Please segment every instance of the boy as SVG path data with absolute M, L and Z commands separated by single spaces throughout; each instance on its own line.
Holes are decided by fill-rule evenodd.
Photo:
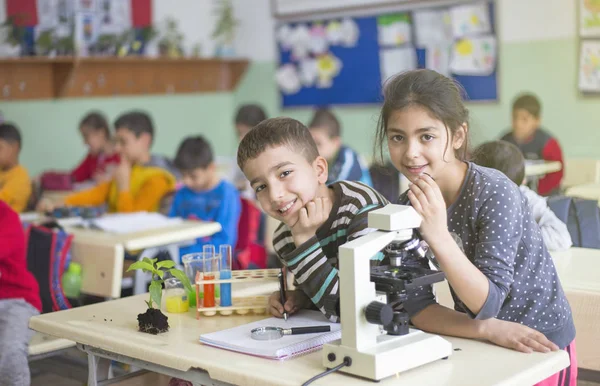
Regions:
M 541 121 L 541 105 L 537 97 L 531 94 L 525 94 L 520 96 L 514 101 L 512 109 L 512 132 L 504 135 L 501 139 L 517 145 L 520 149 L 527 160 L 535 160 L 560 161 L 564 165 L 561 147 L 556 139 L 549 133 L 540 127 Z M 543 196 L 547 196 L 558 192 L 563 175 L 563 168 L 559 171 L 550 173 L 539 179 L 537 189 L 539 194 Z
M 29 319 L 39 313 L 42 307 L 40 301 L 38 284 L 34 277 L 27 269 L 26 246 L 25 236 L 18 215 L 5 203 L 0 200 L 0 344 L 0 385 L 23 386 L 30 385 L 30 375 L 28 361 L 28 344 L 34 332 L 28 328 Z
M 330 111 L 326 109 L 319 109 L 315 113 L 308 127 L 318 149 L 320 155 L 326 159 L 329 165 L 328 177 L 327 184 L 342 180 L 359 181 L 367 185 L 372 186 L 371 178 L 368 170 L 363 163 L 360 156 L 353 150 L 346 146 L 342 145 L 340 124 L 335 115 Z
M 234 121 L 237 135 L 240 142 L 246 134 L 255 126 L 266 119 L 268 118 L 264 110 L 260 105 L 254 104 L 247 104 L 239 107 L 236 114 Z
M 217 247 L 223 244 L 227 244 L 235 248 L 237 237 L 237 230 L 241 209 L 240 196 L 235 187 L 228 182 L 219 178 L 213 158 L 213 154 L 210 144 L 201 136 L 186 138 L 180 145 L 175 158 L 174 164 L 182 173 L 184 186 L 175 194 L 169 214 L 170 217 L 179 217 L 204 221 L 214 221 L 221 224 L 222 230 L 212 236 L 197 239 L 196 244 L 180 248 L 180 256 L 190 253 L 201 252 L 204 244 L 213 244 Z
M 368 186 L 356 182 L 340 181 L 327 186 L 328 168 L 326 159 L 319 155 L 316 145 L 308 129 L 302 123 L 290 118 L 275 118 L 263 121 L 247 133 L 239 145 L 237 157 L 239 167 L 248 179 L 263 210 L 271 217 L 281 222 L 274 235 L 274 249 L 281 261 L 295 277 L 295 283 L 298 290 L 289 292 L 284 306 L 279 303 L 279 293 L 272 294 L 270 301 L 271 314 L 281 316 L 284 310 L 291 314 L 314 303 L 332 322 L 338 320 L 335 310 L 326 308 L 325 300 L 328 295 L 339 296 L 338 271 L 338 246 L 374 230 L 367 227 L 367 212 L 386 206 L 387 200 Z
M 14 124 L 4 123 L 0 125 L 0 200 L 8 204 L 11 208 L 17 212 L 21 212 L 25 210 L 32 191 L 32 187 L 30 178 L 26 169 L 19 164 L 19 155 L 22 144 L 21 136 L 18 129 Z
M 502 172 L 510 179 L 519 186 L 521 192 L 527 199 L 529 207 L 536 222 L 538 223 L 544 242 L 549 250 L 559 250 L 566 249 L 572 246 L 572 242 L 570 234 L 567 227 L 554 213 L 548 206 L 545 198 L 541 197 L 523 184 L 525 179 L 525 160 L 519 148 L 511 143 L 504 141 L 491 141 L 481 145 L 474 151 L 472 160 L 477 164 L 486 167 L 496 169 Z
M 99 206 L 108 203 L 108 212 L 117 212 L 158 211 L 161 199 L 168 193 L 174 190 L 176 181 L 169 163 L 163 157 L 151 155 L 150 150 L 153 141 L 154 131 L 151 119 L 147 114 L 140 112 L 130 112 L 120 116 L 115 123 L 116 150 L 122 159 L 114 172 L 112 180 L 98 185 L 92 189 L 72 194 L 66 197 L 63 204 L 70 206 Z M 56 205 L 45 200 L 39 206 L 42 211 L 50 210 Z

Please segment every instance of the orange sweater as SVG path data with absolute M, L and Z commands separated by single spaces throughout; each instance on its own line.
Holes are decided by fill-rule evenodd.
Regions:
M 159 209 L 160 201 L 166 194 L 175 188 L 175 178 L 169 173 L 163 169 L 155 167 L 151 167 L 133 166 L 131 173 L 130 189 L 127 191 L 119 192 L 114 181 L 102 183 L 91 189 L 69 195 L 65 200 L 65 204 L 71 206 L 96 206 L 108 204 L 108 212 L 115 212 L 157 211 Z
M 22 165 L 18 165 L 7 171 L 0 171 L 0 199 L 9 205 L 15 212 L 21 212 L 26 209 L 32 190 L 31 180 L 26 169 Z

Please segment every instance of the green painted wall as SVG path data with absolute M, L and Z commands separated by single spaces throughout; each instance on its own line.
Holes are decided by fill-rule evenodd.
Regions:
M 186 135 L 202 133 L 211 140 L 217 154 L 227 156 L 234 155 L 236 145 L 232 125 L 232 117 L 238 103 L 259 102 L 266 107 L 270 115 L 288 115 L 305 122 L 310 118 L 311 111 L 307 109 L 278 110 L 278 93 L 273 80 L 275 65 L 272 61 L 252 64 L 236 92 L 181 96 L 168 96 L 102 99 L 72 99 L 68 100 L 1 103 L 0 107 L 7 120 L 15 121 L 21 128 L 24 138 L 24 148 L 21 161 L 34 175 L 47 168 L 70 168 L 86 153 L 76 130 L 78 120 L 87 111 L 93 109 L 103 110 L 112 121 L 122 111 L 139 107 L 152 112 L 158 131 L 154 151 L 173 156 L 180 140 Z M 582 98 L 577 91 L 577 66 L 578 44 L 576 38 L 522 43 L 500 44 L 500 101 L 496 103 L 471 103 L 471 133 L 474 144 L 497 137 L 509 124 L 511 99 L 521 90 L 534 91 L 542 99 L 544 124 L 559 140 L 567 157 L 598 157 L 600 153 L 600 98 Z M 371 154 L 372 140 L 378 114 L 377 106 L 365 107 L 348 107 L 335 109 L 343 125 L 345 142 L 367 155 Z

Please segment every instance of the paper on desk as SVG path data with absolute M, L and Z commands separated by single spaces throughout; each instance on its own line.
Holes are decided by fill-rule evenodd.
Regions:
M 91 220 L 88 222 L 93 226 L 107 232 L 123 234 L 128 233 L 138 232 L 168 227 L 180 224 L 183 220 L 180 218 L 170 218 L 158 213 L 139 212 L 135 213 L 111 214 L 95 219 Z
M 272 359 L 285 360 L 320 348 L 324 344 L 341 338 L 341 324 L 329 322 L 320 311 L 303 310 L 289 317 L 287 322 L 280 318 L 273 317 L 221 331 L 200 335 L 200 342 L 212 346 L 261 357 Z M 261 341 L 252 339 L 250 332 L 253 328 L 264 327 L 280 327 L 285 328 L 315 326 L 318 325 L 330 325 L 332 331 L 324 333 L 292 335 L 283 337 L 277 340 Z

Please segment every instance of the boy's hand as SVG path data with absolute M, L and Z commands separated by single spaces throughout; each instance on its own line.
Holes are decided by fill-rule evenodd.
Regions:
M 269 310 L 272 315 L 276 317 L 283 318 L 284 307 L 289 316 L 301 309 L 307 308 L 310 304 L 310 301 L 304 292 L 297 290 L 292 291 L 286 291 L 286 302 L 283 306 L 280 301 L 280 291 L 275 292 L 270 296 L 269 301 Z
M 291 228 L 291 232 L 296 246 L 298 247 L 315 235 L 317 230 L 329 217 L 332 207 L 332 201 L 327 197 L 317 197 L 312 201 L 308 202 L 305 207 L 301 208 L 299 212 L 299 217 L 296 223 Z
M 118 166 L 115 170 L 114 175 L 115 180 L 119 192 L 129 191 L 131 174 L 131 164 L 123 157 L 120 162 Z
M 559 347 L 549 340 L 540 332 L 518 323 L 505 321 L 496 319 L 489 319 L 482 322 L 484 326 L 483 335 L 485 339 L 497 345 L 507 348 L 526 353 L 537 352 L 547 352 L 559 350 Z

